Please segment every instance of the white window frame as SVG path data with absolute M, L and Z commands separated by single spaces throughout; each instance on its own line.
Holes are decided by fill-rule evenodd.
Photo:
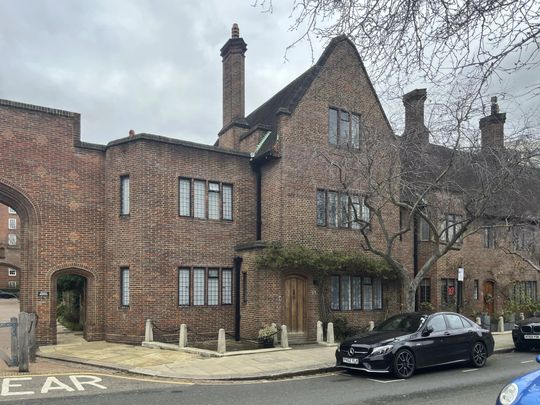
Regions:
M 12 281 L 8 281 L 8 288 L 17 288 L 18 284 L 17 281 L 11 280 Z
M 130 268 L 121 268 L 120 273 L 121 300 L 121 306 L 126 307 L 130 306 Z
M 8 276 L 12 277 L 17 276 L 17 270 L 12 268 L 8 268 Z
M 17 219 L 15 218 L 9 218 L 8 221 L 8 228 L 9 230 L 13 230 L 17 229 Z
M 17 235 L 15 234 L 10 234 L 12 233 L 8 234 L 8 245 L 11 246 L 16 246 L 17 244 Z
M 11 214 L 17 214 L 17 213 L 12 207 L 8 207 L 8 213 Z
M 120 215 L 125 216 L 130 214 L 130 175 L 121 175 L 120 178 Z

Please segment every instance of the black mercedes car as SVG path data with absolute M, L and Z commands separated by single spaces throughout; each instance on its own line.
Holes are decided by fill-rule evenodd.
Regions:
M 412 376 L 416 369 L 451 363 L 468 362 L 475 367 L 484 367 L 488 356 L 493 353 L 494 341 L 491 333 L 459 314 L 447 312 L 441 312 L 433 314 L 413 313 L 400 314 L 390 318 L 379 325 L 372 331 L 352 338 L 340 344 L 336 351 L 337 367 L 376 373 L 391 373 L 398 378 L 408 378 Z
M 514 325 L 512 332 L 512 336 L 515 347 L 517 351 L 525 351 L 533 349 L 540 349 L 540 313 L 535 313 L 533 317 L 521 321 L 517 321 Z

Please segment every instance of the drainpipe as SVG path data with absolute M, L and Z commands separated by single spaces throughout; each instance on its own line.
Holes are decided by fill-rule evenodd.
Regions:
M 413 225 L 414 230 L 413 235 L 413 270 L 414 276 L 415 278 L 418 272 L 418 242 L 419 244 L 418 237 L 418 228 L 419 220 L 417 215 L 414 216 Z M 418 291 L 416 291 L 415 294 L 415 311 L 418 311 Z
M 262 174 L 261 169 L 259 165 L 255 165 L 254 168 L 256 175 L 256 240 L 262 240 L 262 210 L 261 206 L 262 194 Z
M 240 323 L 241 319 L 240 306 L 240 284 L 241 269 L 243 258 L 237 255 L 234 259 L 235 281 L 235 340 L 240 342 Z

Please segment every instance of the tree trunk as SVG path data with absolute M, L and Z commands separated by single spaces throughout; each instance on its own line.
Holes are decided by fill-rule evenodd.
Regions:
M 402 278 L 403 287 L 402 285 L 403 301 L 403 312 L 415 312 L 416 285 L 415 287 L 413 278 L 409 275 L 407 275 Z

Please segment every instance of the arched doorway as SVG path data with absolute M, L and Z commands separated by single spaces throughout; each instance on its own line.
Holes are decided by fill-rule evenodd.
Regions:
M 76 335 L 81 335 L 86 340 L 94 340 L 93 336 L 96 332 L 96 303 L 95 276 L 91 271 L 78 268 L 64 268 L 53 272 L 50 279 L 51 291 L 51 306 L 50 327 L 52 334 L 54 344 L 59 343 L 58 330 L 59 330 L 58 321 L 60 321 L 62 331 L 67 329 L 71 330 Z M 66 291 L 70 291 L 68 297 L 66 297 Z M 65 319 L 58 319 L 61 317 Z

